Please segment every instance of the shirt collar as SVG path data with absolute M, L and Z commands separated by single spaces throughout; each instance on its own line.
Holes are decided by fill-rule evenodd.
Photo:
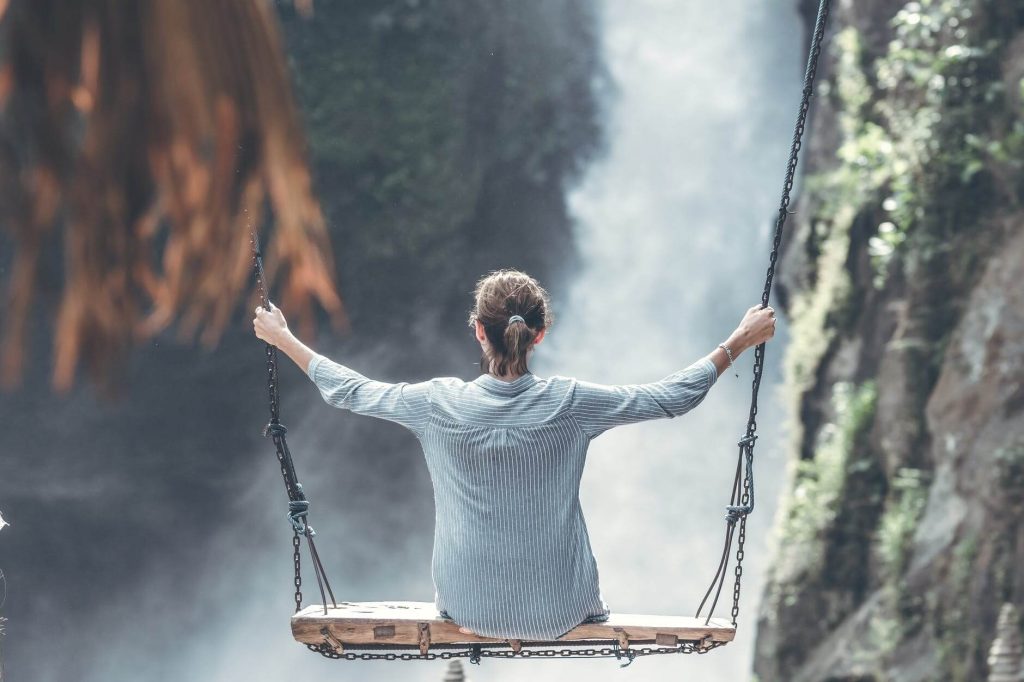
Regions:
M 491 392 L 503 395 L 516 395 L 536 384 L 539 380 L 532 372 L 527 372 L 512 381 L 501 380 L 490 374 L 482 374 L 472 382 Z

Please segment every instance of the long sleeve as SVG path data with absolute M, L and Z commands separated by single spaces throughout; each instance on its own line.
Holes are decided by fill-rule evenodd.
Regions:
M 397 422 L 410 429 L 418 437 L 422 437 L 430 418 L 430 382 L 410 383 L 387 383 L 370 379 L 351 369 L 320 355 L 314 355 L 307 368 L 307 374 L 317 387 L 328 404 L 357 413 Z
M 577 381 L 570 408 L 576 420 L 587 435 L 592 438 L 613 427 L 645 420 L 676 417 L 688 412 L 700 403 L 717 379 L 718 374 L 714 364 L 708 359 L 703 359 L 656 382 L 626 385 L 605 385 L 583 381 Z

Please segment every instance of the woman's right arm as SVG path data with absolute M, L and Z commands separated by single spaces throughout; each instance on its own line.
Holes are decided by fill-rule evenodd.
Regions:
M 253 323 L 257 337 L 275 346 L 293 360 L 309 377 L 320 391 L 323 398 L 328 404 L 357 413 L 397 422 L 412 430 L 418 437 L 422 437 L 430 416 L 430 383 L 389 383 L 371 379 L 348 367 L 335 362 L 312 350 L 291 333 L 282 312 L 272 304 L 269 311 L 258 306 Z
M 677 417 L 690 411 L 702 401 L 719 375 L 729 367 L 730 359 L 726 351 L 718 347 L 705 357 L 657 382 L 627 385 L 607 385 L 578 381 L 574 390 L 571 407 L 573 415 L 585 433 L 592 438 L 615 426 L 653 419 Z M 746 350 L 770 339 L 774 334 L 774 309 L 755 306 L 747 311 L 740 324 L 722 345 L 728 347 L 734 361 Z

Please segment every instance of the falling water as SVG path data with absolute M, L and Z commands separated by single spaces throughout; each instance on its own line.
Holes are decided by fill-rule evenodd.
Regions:
M 541 373 L 562 373 L 610 383 L 654 381 L 710 352 L 730 332 L 747 307 L 758 302 L 769 250 L 769 235 L 781 188 L 800 88 L 802 31 L 794 7 L 781 3 L 722 0 L 710 12 L 707 4 L 647 0 L 605 3 L 604 54 L 618 91 L 611 108 L 609 152 L 569 199 L 578 222 L 584 267 L 561 309 L 561 319 L 552 333 Z M 614 611 L 692 615 L 716 566 L 724 531 L 723 510 L 749 403 L 751 356 L 740 359 L 740 378 L 724 373 L 703 404 L 681 419 L 623 427 L 593 442 L 581 494 L 601 575 L 603 594 Z M 767 539 L 783 469 L 779 363 L 785 341 L 784 329 L 769 346 L 761 400 L 757 462 L 759 505 L 750 522 L 738 634 L 735 643 L 708 656 L 637 660 L 643 679 L 739 680 L 748 678 L 758 602 L 767 559 Z M 615 665 L 556 663 L 537 670 L 535 680 L 613 679 Z M 731 594 L 727 586 L 717 615 L 729 616 Z M 519 679 L 509 666 L 487 680 Z

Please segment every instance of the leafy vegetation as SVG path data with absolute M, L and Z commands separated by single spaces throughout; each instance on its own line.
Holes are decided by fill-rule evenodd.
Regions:
M 967 682 L 970 678 L 971 667 L 969 659 L 964 652 L 976 651 L 981 642 L 971 629 L 962 625 L 970 621 L 972 594 L 970 582 L 974 572 L 974 566 L 980 550 L 979 539 L 976 535 L 970 534 L 955 545 L 949 582 L 955 601 L 942 610 L 937 603 L 932 605 L 931 611 L 937 616 L 934 626 L 939 644 L 939 655 L 942 667 L 947 673 L 951 682 Z
M 875 286 L 884 286 L 892 257 L 902 251 L 930 255 L 938 248 L 940 241 L 973 224 L 972 218 L 984 200 L 992 174 L 1021 169 L 1024 145 L 1024 124 L 1010 110 L 997 62 L 1004 43 L 992 35 L 994 18 L 978 21 L 976 3 L 968 0 L 925 0 L 907 3 L 891 21 L 894 36 L 881 57 L 866 64 L 859 33 L 852 27 L 843 28 L 834 41 L 837 69 L 834 88 L 843 140 L 838 152 L 839 165 L 812 179 L 808 184 L 828 214 L 845 205 L 876 205 L 887 218 L 879 222 L 867 245 L 876 271 Z
M 910 555 L 911 542 L 927 498 L 928 475 L 919 469 L 904 467 L 897 472 L 890 484 L 891 489 L 885 509 L 879 525 L 876 544 L 883 580 L 889 582 L 894 581 L 905 572 Z
M 782 533 L 784 552 L 798 558 L 802 567 L 813 574 L 820 571 L 824 557 L 824 534 L 834 521 L 851 467 L 858 467 L 859 448 L 875 416 L 876 390 L 873 382 L 868 382 L 856 387 L 849 383 L 843 382 L 835 384 L 832 400 L 834 420 L 820 429 L 813 459 L 797 462 L 792 491 L 785 510 Z
M 829 323 L 834 311 L 841 308 L 850 294 L 851 284 L 845 265 L 849 248 L 849 226 L 854 217 L 852 204 L 838 208 L 830 221 L 815 221 L 814 229 L 820 231 L 819 256 L 816 263 L 818 279 L 815 287 L 795 294 L 790 305 L 790 314 L 792 318 L 791 339 L 785 358 L 788 389 L 797 398 L 813 384 L 816 370 L 835 335 L 835 325 Z

